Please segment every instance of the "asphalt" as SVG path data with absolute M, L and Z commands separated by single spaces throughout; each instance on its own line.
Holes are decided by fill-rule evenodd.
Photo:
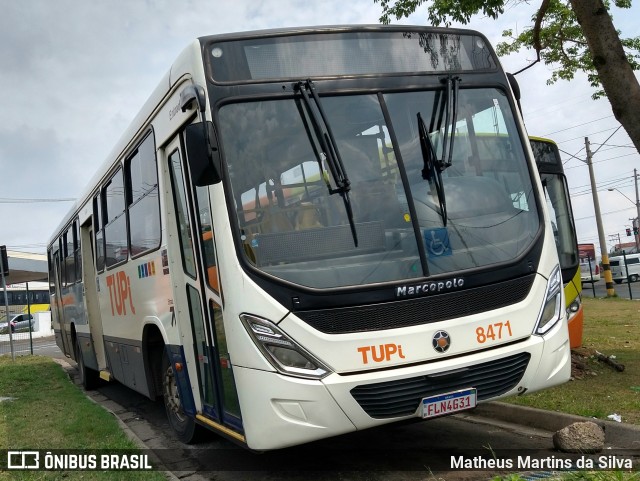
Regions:
M 487 422 L 517 430 L 519 426 L 523 428 L 533 428 L 553 433 L 575 422 L 593 421 L 605 430 L 605 448 L 640 451 L 640 426 L 579 416 L 498 402 L 490 402 L 478 405 L 472 412 L 464 413 L 466 417 L 474 418 L 481 422 Z M 176 448 L 175 441 L 171 441 L 165 432 L 161 431 L 145 420 L 137 417 L 122 406 L 96 391 L 85 391 L 88 398 L 101 406 L 115 417 L 126 435 L 141 448 L 151 450 Z M 181 460 L 179 456 L 172 462 L 154 460 L 156 466 L 160 468 L 170 481 L 201 481 L 209 478 L 201 477 L 197 472 L 181 469 Z M 54 359 L 67 373 L 72 381 L 79 385 L 76 366 L 62 359 Z

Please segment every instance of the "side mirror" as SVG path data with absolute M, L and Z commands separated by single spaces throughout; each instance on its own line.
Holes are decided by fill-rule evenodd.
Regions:
M 221 162 L 217 145 L 215 133 L 211 122 L 198 122 L 188 125 L 185 130 L 185 144 L 188 163 L 193 183 L 197 186 L 205 186 L 214 184 L 220 182 L 222 177 Z

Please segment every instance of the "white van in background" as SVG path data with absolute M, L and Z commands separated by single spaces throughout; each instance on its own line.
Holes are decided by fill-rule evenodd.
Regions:
M 610 258 L 610 264 L 613 281 L 618 284 L 625 280 L 629 282 L 637 282 L 640 278 L 640 254 L 628 254 L 626 257 L 626 270 L 624 263 L 624 256 L 615 256 Z

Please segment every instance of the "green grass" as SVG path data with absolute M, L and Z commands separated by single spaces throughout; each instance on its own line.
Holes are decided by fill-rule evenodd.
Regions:
M 125 435 L 114 417 L 98 405 L 88 399 L 83 392 L 71 383 L 63 369 L 49 358 L 34 356 L 17 357 L 14 363 L 9 356 L 0 356 L 0 397 L 13 398 L 0 403 L 0 451 L 8 449 L 14 450 L 27 449 L 41 450 L 64 449 L 99 449 L 114 453 L 120 450 L 138 450 L 137 445 Z M 108 480 L 130 479 L 137 480 L 166 480 L 161 472 L 76 471 L 37 472 L 0 471 L 0 480 L 85 480 L 89 479 Z
M 585 316 L 584 324 L 583 347 L 574 351 L 574 358 L 584 362 L 585 370 L 582 375 L 563 385 L 543 391 L 520 397 L 508 398 L 506 402 L 538 408 L 603 419 L 614 413 L 621 415 L 623 422 L 640 425 L 640 302 L 616 298 L 601 299 L 583 298 Z M 615 361 L 625 366 L 625 370 L 621 373 L 593 357 L 594 350 L 608 356 L 615 356 Z

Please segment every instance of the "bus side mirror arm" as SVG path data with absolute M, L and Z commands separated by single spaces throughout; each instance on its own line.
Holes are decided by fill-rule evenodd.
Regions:
M 192 103 L 195 101 L 197 105 L 199 113 L 204 113 L 206 107 L 204 87 L 200 86 L 191 84 L 193 85 L 189 85 L 182 90 L 180 94 L 180 105 L 182 112 L 191 109 Z
M 201 118 L 201 122 L 192 123 L 185 128 L 185 143 L 187 159 L 193 183 L 197 186 L 211 185 L 221 181 L 221 161 L 215 133 L 211 122 L 206 120 L 204 114 L 206 107 L 205 92 L 203 87 L 198 85 L 189 85 L 180 92 L 180 107 L 183 112 L 192 108 L 194 101 Z

